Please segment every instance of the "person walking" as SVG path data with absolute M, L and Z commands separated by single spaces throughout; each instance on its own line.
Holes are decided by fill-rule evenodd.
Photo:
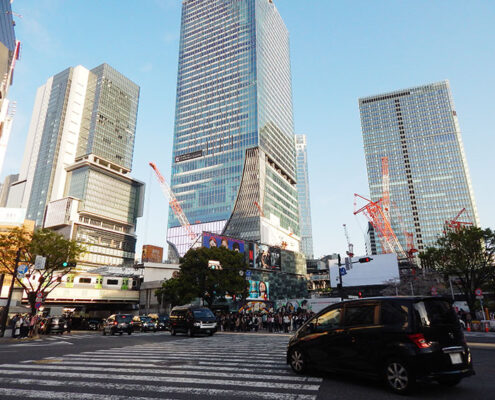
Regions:
M 16 338 L 19 334 L 19 332 L 16 332 L 16 328 L 18 320 L 19 320 L 20 316 L 19 314 L 15 314 L 13 318 L 11 319 L 12 331 L 12 338 Z

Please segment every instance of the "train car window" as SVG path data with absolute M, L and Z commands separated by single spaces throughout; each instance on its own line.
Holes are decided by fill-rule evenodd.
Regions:
M 91 283 L 91 278 L 79 278 L 79 283 Z
M 108 285 L 118 285 L 118 280 L 116 279 L 108 279 L 107 282 Z

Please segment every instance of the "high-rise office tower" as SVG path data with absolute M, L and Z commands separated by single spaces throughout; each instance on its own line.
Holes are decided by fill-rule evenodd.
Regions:
M 10 0 L 0 0 L 0 175 L 2 170 L 4 160 L 8 142 L 12 126 L 13 116 L 15 112 L 15 103 L 11 103 L 7 98 L 9 87 L 12 85 L 15 63 L 18 58 L 20 45 L 15 38 L 13 14 Z
M 448 81 L 431 84 L 363 98 L 359 100 L 363 136 L 371 199 L 377 202 L 382 196 L 382 157 L 388 157 L 390 197 L 390 216 L 393 229 L 404 249 L 408 248 L 406 233 L 413 234 L 414 247 L 420 251 L 433 244 L 444 229 L 445 221 L 451 220 L 465 207 L 462 220 L 479 226 L 478 216 L 461 137 L 461 132 Z M 377 242 L 379 253 L 381 248 Z
M 308 170 L 307 149 L 307 142 L 306 135 L 298 134 L 296 137 L 296 155 L 297 177 L 297 187 L 299 203 L 300 226 L 301 234 L 301 250 L 305 255 L 307 259 L 314 259 L 313 246 L 312 225 L 310 199 Z
M 299 250 L 299 223 L 296 178 L 289 43 L 289 34 L 272 0 L 185 0 L 182 4 L 182 12 L 171 185 L 195 232 L 208 231 L 274 245 L 284 243 L 288 249 Z M 167 240 L 182 256 L 190 246 L 191 241 L 175 216 L 170 211 Z
M 6 207 L 7 205 L 7 201 L 11 185 L 13 183 L 17 181 L 19 176 L 18 174 L 12 174 L 7 176 L 6 177 L 2 185 L 0 185 L 0 207 Z
M 27 208 L 27 219 L 34 220 L 37 226 L 42 226 L 57 230 L 88 247 L 79 266 L 115 265 L 133 264 L 136 240 L 135 229 L 137 218 L 141 217 L 144 185 L 130 177 L 133 152 L 139 94 L 139 87 L 106 63 L 90 70 L 81 66 L 71 67 L 50 78 L 37 92 L 23 161 L 18 182 L 11 186 L 9 205 Z

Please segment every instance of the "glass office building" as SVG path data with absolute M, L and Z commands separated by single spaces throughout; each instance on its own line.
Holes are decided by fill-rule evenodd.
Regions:
M 134 261 L 136 238 L 135 229 L 137 218 L 142 215 L 144 184 L 130 177 L 133 153 L 139 95 L 139 86 L 107 64 L 103 64 L 91 70 L 81 66 L 71 67 L 49 78 L 37 93 L 23 161 L 18 181 L 12 185 L 12 200 L 16 200 L 18 207 L 27 207 L 27 218 L 34 220 L 36 225 L 56 230 L 84 245 L 88 251 L 78 261 L 78 268 L 84 269 L 100 266 L 114 265 L 119 266 L 132 265 Z
M 292 107 L 292 98 L 288 32 L 273 2 L 269 0 L 184 0 L 182 10 L 171 186 L 195 232 L 208 231 L 216 233 L 228 232 L 231 236 L 246 239 L 275 242 L 286 238 L 296 248 L 299 234 Z M 181 256 L 191 246 L 191 242 L 174 214 L 170 210 L 167 236 L 167 240 Z M 244 173 L 249 164 L 262 183 L 251 190 L 247 188 L 249 178 Z M 252 160 L 248 162 L 246 154 L 247 149 L 257 149 L 251 153 Z M 240 196 L 240 186 L 244 179 L 244 196 Z M 241 218 L 245 223 L 249 218 L 249 226 L 242 227 Z M 239 213 L 233 215 L 236 202 Z
M 444 230 L 445 221 L 451 220 L 464 208 L 466 209 L 460 220 L 479 225 L 479 221 L 462 141 L 460 128 L 448 81 L 440 82 L 359 99 L 359 104 L 371 200 L 378 201 L 382 196 L 382 157 L 388 157 L 390 184 L 391 217 L 392 227 L 405 250 L 407 246 L 406 233 L 413 234 L 414 248 L 420 251 L 435 243 Z M 378 252 L 382 249 L 377 242 Z
M 307 140 L 306 135 L 298 134 L 296 137 L 296 155 L 297 177 L 297 187 L 299 203 L 300 224 L 301 234 L 301 250 L 305 255 L 307 259 L 314 259 L 312 228 L 309 183 L 308 167 L 307 146 Z

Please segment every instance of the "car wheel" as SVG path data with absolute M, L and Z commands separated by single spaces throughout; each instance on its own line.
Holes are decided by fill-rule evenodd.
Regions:
M 214 332 L 209 332 L 209 336 L 213 336 Z
M 106 336 L 106 331 L 107 330 L 103 329 L 103 336 Z
M 188 328 L 187 332 L 187 336 L 192 337 L 194 336 L 193 332 L 191 328 Z
M 170 332 L 171 335 L 174 336 L 176 335 L 176 333 L 175 329 L 171 329 Z
M 120 332 L 119 335 L 122 336 L 123 334 L 123 332 Z
M 447 386 L 452 387 L 458 384 L 463 379 L 460 377 L 446 377 L 438 380 L 438 383 L 444 386 Z
M 295 348 L 290 351 L 289 358 L 289 362 L 291 367 L 293 371 L 299 374 L 303 374 L 307 369 L 307 363 L 306 358 L 302 350 L 298 348 Z
M 113 330 L 110 331 L 110 332 L 112 336 L 115 335 L 115 331 Z
M 128 332 L 128 335 L 131 335 L 132 331 L 130 329 Z
M 386 362 L 385 369 L 385 380 L 387 385 L 390 389 L 396 393 L 400 394 L 404 394 L 409 392 L 414 387 L 415 383 L 415 379 L 410 368 L 408 364 L 403 361 L 399 359 L 391 359 Z

